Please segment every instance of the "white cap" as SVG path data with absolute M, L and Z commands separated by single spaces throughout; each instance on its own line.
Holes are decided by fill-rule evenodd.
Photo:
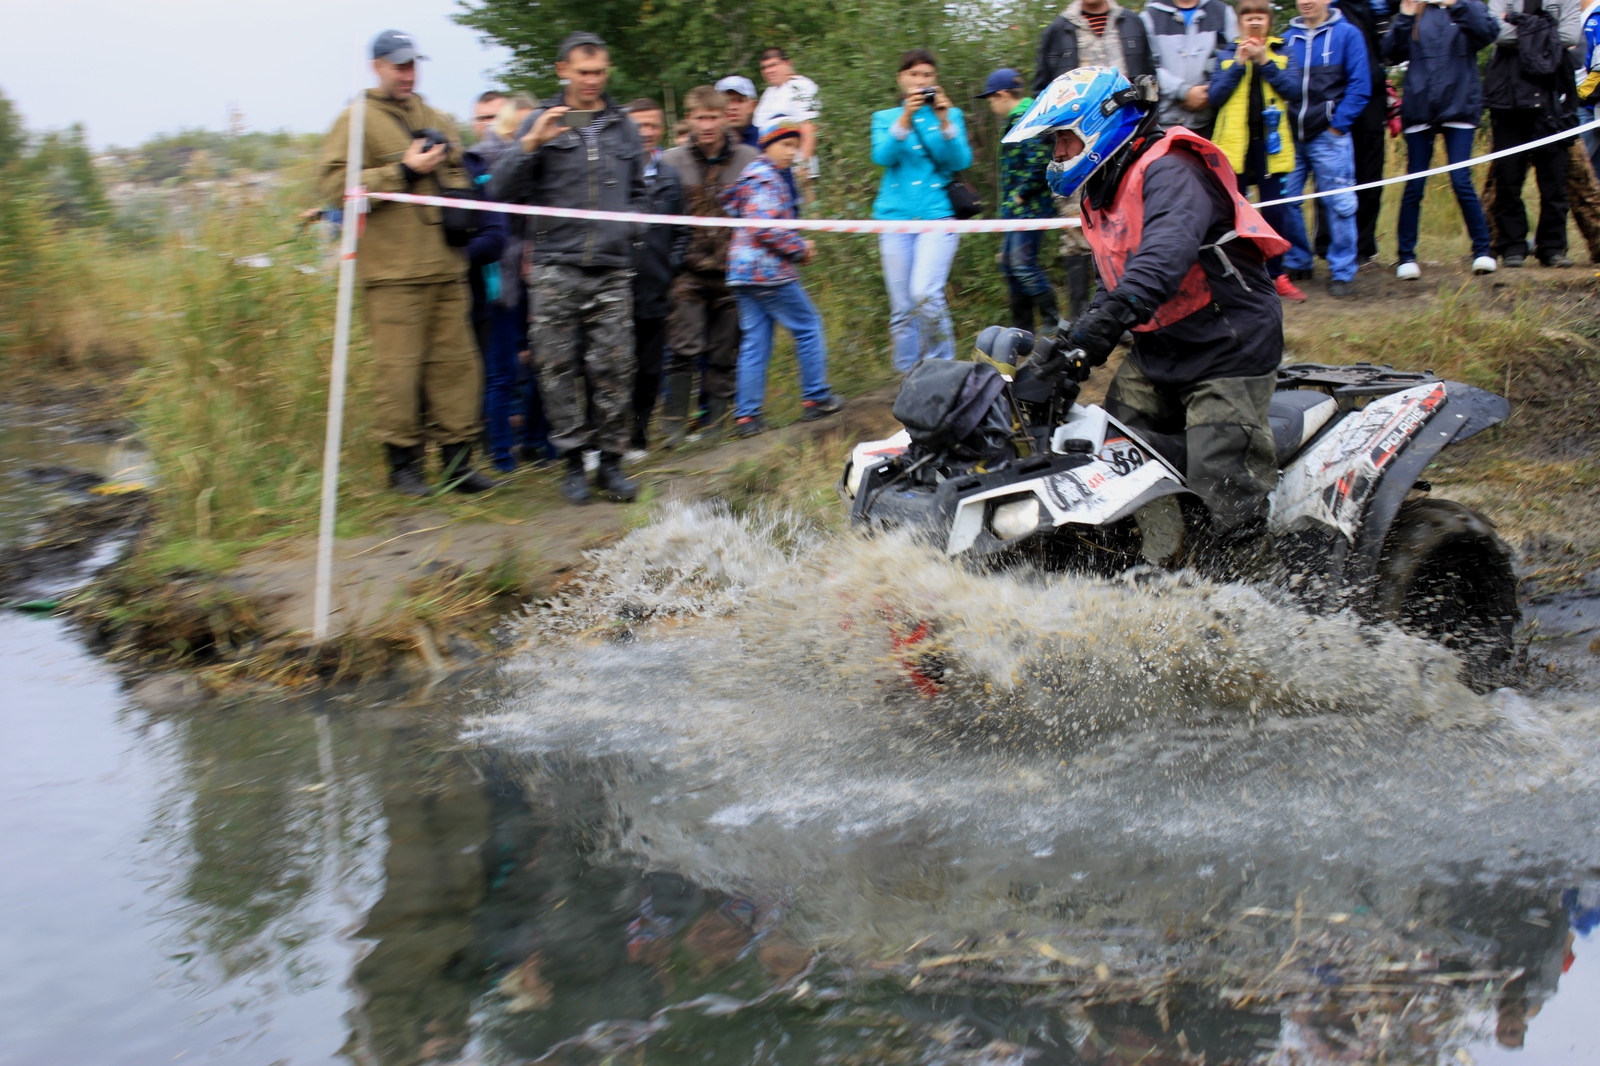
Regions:
M 734 75 L 725 77 L 715 83 L 715 90 L 721 92 L 735 92 L 747 98 L 754 99 L 758 96 L 753 83 L 748 77 Z

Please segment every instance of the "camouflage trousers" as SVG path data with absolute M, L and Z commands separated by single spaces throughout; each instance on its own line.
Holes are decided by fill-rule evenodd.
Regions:
M 1212 532 L 1225 535 L 1267 519 L 1269 509 L 1268 499 L 1278 480 L 1276 450 L 1267 412 L 1276 384 L 1276 374 L 1213 379 L 1180 386 L 1156 384 L 1144 376 L 1130 359 L 1125 359 L 1106 392 L 1105 408 L 1111 415 L 1136 432 L 1185 473 L 1189 488 L 1199 495 L 1210 511 Z
M 619 455 L 626 451 L 631 430 L 632 392 L 636 365 L 633 331 L 632 270 L 622 269 L 589 269 L 559 264 L 535 265 L 530 284 L 531 345 L 540 380 L 551 445 L 563 454 L 578 449 L 596 448 Z

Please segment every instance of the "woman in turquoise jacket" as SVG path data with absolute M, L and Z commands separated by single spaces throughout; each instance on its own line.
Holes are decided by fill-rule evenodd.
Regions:
M 897 79 L 905 100 L 901 106 L 877 112 L 872 117 L 872 161 L 884 169 L 872 216 L 881 220 L 934 220 L 954 217 L 947 189 L 953 174 L 972 164 L 963 114 L 937 86 L 937 63 L 930 52 L 917 48 L 902 56 Z M 954 233 L 880 233 L 880 257 L 891 308 L 890 329 L 894 366 L 904 372 L 924 358 L 953 359 L 955 352 L 953 330 L 944 290 L 960 236 Z M 924 93 L 933 89 L 931 104 Z

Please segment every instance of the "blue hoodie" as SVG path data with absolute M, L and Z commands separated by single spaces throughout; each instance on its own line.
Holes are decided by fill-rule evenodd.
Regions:
M 1292 117 L 1302 143 L 1313 140 L 1331 127 L 1347 134 L 1371 98 L 1371 77 L 1366 42 L 1361 32 L 1336 8 L 1330 8 L 1327 19 L 1314 29 L 1307 27 L 1300 16 L 1293 19 L 1284 35 L 1289 62 L 1286 74 L 1287 91 L 1279 89 L 1294 106 Z

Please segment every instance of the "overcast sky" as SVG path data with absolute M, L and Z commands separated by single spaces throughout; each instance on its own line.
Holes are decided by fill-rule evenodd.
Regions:
M 418 90 L 433 104 L 464 118 L 475 95 L 495 85 L 492 72 L 503 62 L 504 50 L 482 46 L 472 31 L 451 22 L 452 0 L 0 0 L 0 90 L 15 102 L 30 129 L 56 128 L 83 121 L 95 146 L 134 145 L 153 134 L 188 127 L 226 128 L 230 105 L 241 109 L 248 129 L 325 130 L 352 91 L 358 41 L 367 42 L 385 27 L 411 33 L 431 62 L 423 66 Z

